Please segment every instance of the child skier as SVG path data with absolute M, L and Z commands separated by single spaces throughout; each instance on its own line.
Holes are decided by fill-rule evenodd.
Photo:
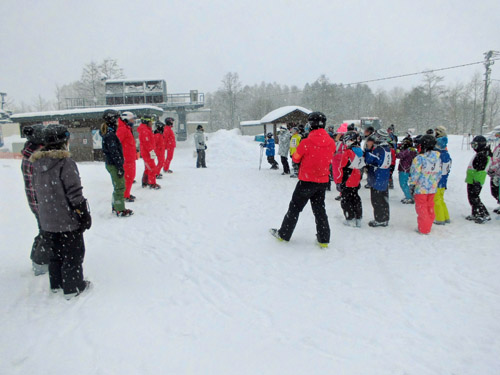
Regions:
M 279 148 L 278 153 L 280 156 L 281 162 L 283 166 L 283 171 L 282 175 L 290 174 L 290 169 L 288 161 L 288 157 L 290 145 L 291 135 L 286 126 L 281 126 L 280 130 L 279 139 Z
M 420 141 L 421 153 L 414 158 L 411 167 L 409 184 L 415 186 L 414 191 L 415 208 L 417 213 L 417 219 L 418 227 L 417 232 L 421 234 L 426 234 L 430 233 L 435 218 L 434 207 L 434 198 L 442 172 L 442 164 L 439 152 L 435 151 L 436 139 L 430 135 L 424 135 Z
M 488 175 L 490 176 L 490 184 L 491 192 L 492 196 L 496 199 L 497 203 L 500 204 L 500 187 L 499 189 L 500 183 L 500 142 L 493 151 L 491 161 L 491 165 L 488 171 Z M 500 138 L 500 130 L 497 130 L 495 134 L 495 138 Z M 493 212 L 500 215 L 500 206 L 493 211 Z
M 165 173 L 172 173 L 174 172 L 170 169 L 170 165 L 174 155 L 174 151 L 176 146 L 176 141 L 174 131 L 173 132 L 174 118 L 169 117 L 164 120 L 166 125 L 164 129 L 164 138 L 166 150 L 166 157 L 163 169 Z
M 291 135 L 290 144 L 290 154 L 292 158 L 292 165 L 293 171 L 291 175 L 290 174 L 290 178 L 297 178 L 298 176 L 299 168 L 299 164 L 294 162 L 293 157 L 293 156 L 297 149 L 301 141 L 301 136 L 298 128 L 294 127 L 291 131 L 292 137 Z
M 161 179 L 163 177 L 161 171 L 165 163 L 165 152 L 166 146 L 165 148 L 164 132 L 165 124 L 157 120 L 156 124 L 156 128 L 154 132 L 155 153 L 157 157 L 157 161 L 156 176 L 157 179 Z
M 479 135 L 475 136 L 471 144 L 472 149 L 477 153 L 472 159 L 468 167 L 466 178 L 468 199 L 472 209 L 472 214 L 466 217 L 467 220 L 474 221 L 475 223 L 482 224 L 490 220 L 489 212 L 488 211 L 480 199 L 480 193 L 484 184 L 491 160 L 491 151 L 484 136 Z
M 398 171 L 399 183 L 402 190 L 405 196 L 406 197 L 400 201 L 404 204 L 413 204 L 415 203 L 408 183 L 410 171 L 413 159 L 417 156 L 417 151 L 413 147 L 413 143 L 412 138 L 408 137 L 403 139 L 401 147 L 398 151 L 396 156 L 400 161 L 398 167 Z
M 442 225 L 450 223 L 450 218 L 447 206 L 444 200 L 444 195 L 447 188 L 447 183 L 450 170 L 451 170 L 452 160 L 447 149 L 448 139 L 446 134 L 446 130 L 443 126 L 439 126 L 435 129 L 436 139 L 436 149 L 439 151 L 442 164 L 442 173 L 434 199 L 435 220 L 433 224 Z
M 103 118 L 105 122 L 101 125 L 100 134 L 102 138 L 102 148 L 105 159 L 105 166 L 112 179 L 113 190 L 112 201 L 112 212 L 121 217 L 126 217 L 132 215 L 133 211 L 125 208 L 125 203 L 124 196 L 125 192 L 124 165 L 124 158 L 122 146 L 120 141 L 116 134 L 118 122 L 120 115 L 116 110 L 109 109 L 104 111 Z
M 62 289 L 67 300 L 79 295 L 90 287 L 90 282 L 84 280 L 82 263 L 84 259 L 85 249 L 83 232 L 91 228 L 91 217 L 87 202 L 82 193 L 82 188 L 77 165 L 70 157 L 67 147 L 69 133 L 64 125 L 50 125 L 44 129 L 44 149 L 33 154 L 31 158 L 33 165 L 33 184 L 38 201 L 40 224 L 43 231 L 44 243 L 50 250 L 49 278 L 51 290 L 55 293 Z
M 133 133 L 133 127 L 135 123 L 136 116 L 131 112 L 126 111 L 122 113 L 118 121 L 118 129 L 116 134 L 120 141 L 122 146 L 124 161 L 123 165 L 125 182 L 125 187 L 124 198 L 126 202 L 135 202 L 136 197 L 131 194 L 131 190 L 136 174 L 136 164 L 137 156 L 135 139 Z
M 360 147 L 360 143 L 359 134 L 354 131 L 350 131 L 343 135 L 343 143 L 346 148 L 342 155 L 340 163 L 339 173 L 335 182 L 341 186 L 341 205 L 346 220 L 344 224 L 353 227 L 361 227 L 362 211 L 362 207 L 361 200 L 358 193 L 360 186 L 361 172 L 359 170 L 365 166 L 363 152 Z
M 273 138 L 273 134 L 272 133 L 268 133 L 266 138 L 267 138 L 265 142 L 261 143 L 261 147 L 267 148 L 266 149 L 266 153 L 267 159 L 272 168 L 269 168 L 275 170 L 279 169 L 278 164 L 275 160 L 274 155 L 275 157 L 275 142 Z
M 156 156 L 154 149 L 155 148 L 154 135 L 152 129 L 152 116 L 146 115 L 141 118 L 141 124 L 138 128 L 141 158 L 143 158 L 145 167 L 142 179 L 142 187 L 149 187 L 156 190 L 160 189 L 162 187 L 156 183 L 156 175 L 157 167 L 154 160 Z
M 194 135 L 194 140 L 196 148 L 197 156 L 196 168 L 207 168 L 205 159 L 205 155 L 207 147 L 205 140 L 204 129 L 202 125 L 198 125 L 196 133 Z
M 320 112 L 312 112 L 308 117 L 311 130 L 307 139 L 302 141 L 294 154 L 293 159 L 296 163 L 301 163 L 297 184 L 290 203 L 288 211 L 284 218 L 280 229 L 271 228 L 270 233 L 280 241 L 289 241 L 292 235 L 298 220 L 300 213 L 308 202 L 309 200 L 315 217 L 317 234 L 316 236 L 318 245 L 323 248 L 327 248 L 330 240 L 330 229 L 325 207 L 325 195 L 327 184 L 329 180 L 329 167 L 335 148 L 335 143 L 329 136 L 325 130 L 326 118 L 324 114 Z
M 33 153 L 40 149 L 43 145 L 43 125 L 38 124 L 31 126 L 25 126 L 22 133 L 26 136 L 27 140 L 21 152 L 22 156 L 21 169 L 24 177 L 25 191 L 29 206 L 36 219 L 38 228 L 38 234 L 34 239 L 31 252 L 32 268 L 35 276 L 39 276 L 48 272 L 48 268 L 50 253 L 43 245 L 43 238 L 38 211 L 38 202 L 33 185 L 33 165 L 30 159 Z
M 387 227 L 390 219 L 388 185 L 390 174 L 390 168 L 392 160 L 390 147 L 388 143 L 389 139 L 389 135 L 386 131 L 379 129 L 366 140 L 365 162 L 368 167 L 368 184 L 371 190 L 371 201 L 374 212 L 374 220 L 369 222 L 369 226 L 374 227 Z

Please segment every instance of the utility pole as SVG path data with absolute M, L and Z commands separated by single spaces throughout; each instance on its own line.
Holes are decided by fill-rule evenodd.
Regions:
M 485 60 L 484 64 L 486 69 L 485 76 L 484 92 L 483 101 L 483 106 L 480 127 L 480 134 L 483 135 L 483 129 L 485 125 L 486 121 L 487 106 L 488 96 L 488 92 L 490 83 L 491 65 L 493 65 L 495 61 L 492 58 L 500 55 L 499 52 L 491 50 L 483 54 L 485 55 Z
M 4 109 L 5 101 L 5 96 L 7 96 L 7 93 L 0 92 L 1 100 L 1 107 L 2 111 Z

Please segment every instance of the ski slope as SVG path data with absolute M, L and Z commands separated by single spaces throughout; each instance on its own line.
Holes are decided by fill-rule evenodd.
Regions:
M 159 181 L 163 189 L 156 191 L 146 190 L 135 184 L 132 192 L 138 200 L 127 206 L 136 212 L 131 218 L 116 218 L 110 214 L 111 181 L 102 163 L 79 163 L 82 181 L 93 215 L 93 228 L 85 234 L 86 248 L 84 275 L 95 284 L 91 293 L 69 302 L 49 291 L 48 276 L 32 277 L 29 255 L 37 224 L 26 203 L 19 160 L 1 160 L 0 210 L 1 214 L 0 279 L 0 374 L 240 374 L 365 374 L 376 375 L 470 374 L 493 375 L 500 373 L 500 220 L 478 225 L 464 220 L 469 211 L 464 176 L 472 151 L 460 150 L 461 137 L 449 137 L 453 166 L 446 196 L 453 224 L 433 227 L 430 236 L 417 235 L 414 206 L 400 204 L 403 195 L 398 186 L 390 192 L 391 219 L 389 228 L 369 228 L 367 222 L 373 218 L 368 191 L 362 188 L 364 224 L 361 229 L 344 227 L 342 212 L 333 192 L 327 194 L 327 209 L 332 230 L 332 243 L 326 252 L 315 247 L 315 225 L 309 204 L 302 214 L 291 242 L 282 244 L 268 234 L 268 228 L 279 226 L 288 206 L 296 181 L 267 168 L 258 171 L 259 145 L 249 137 L 240 137 L 236 131 L 221 131 L 209 136 L 206 169 L 194 169 L 193 146 L 189 141 L 179 144 L 172 166 L 174 173 Z M 490 212 L 496 205 L 485 186 L 481 195 Z M 138 162 L 138 182 L 144 165 Z

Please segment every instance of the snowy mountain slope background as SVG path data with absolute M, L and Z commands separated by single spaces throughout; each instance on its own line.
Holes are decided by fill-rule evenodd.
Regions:
M 291 242 L 279 243 L 267 233 L 269 228 L 279 226 L 285 213 L 296 181 L 267 168 L 258 171 L 259 147 L 250 137 L 239 136 L 236 131 L 221 131 L 210 136 L 207 153 L 207 169 L 194 169 L 193 146 L 188 142 L 179 144 L 172 166 L 175 173 L 159 181 L 163 188 L 156 192 L 133 186 L 137 201 L 127 206 L 136 212 L 131 218 L 116 218 L 110 214 L 111 181 L 102 163 L 79 163 L 85 195 L 91 204 L 93 227 L 86 235 L 85 276 L 95 284 L 91 293 L 69 302 L 49 291 L 48 278 L 31 276 L 29 253 L 37 225 L 26 203 L 19 160 L 0 160 L 2 183 L 0 187 L 1 236 L 0 259 L 0 374 L 292 374 L 498 374 L 500 370 L 500 221 L 494 220 L 481 226 L 464 220 L 470 210 L 466 196 L 465 170 L 473 151 L 461 150 L 461 137 L 449 137 L 453 166 L 446 198 L 453 223 L 444 227 L 434 226 L 429 237 L 415 233 L 416 217 L 414 206 L 400 204 L 403 195 L 398 186 L 390 192 L 391 220 L 389 228 L 369 228 L 366 223 L 373 218 L 368 191 L 362 188 L 364 226 L 360 229 L 344 227 L 339 202 L 334 201 L 335 191 L 327 194 L 327 209 L 332 229 L 332 243 L 326 252 L 314 246 L 315 226 L 309 204 L 302 214 Z M 485 185 L 481 196 L 490 210 L 497 206 Z M 138 182 L 144 165 L 138 162 Z

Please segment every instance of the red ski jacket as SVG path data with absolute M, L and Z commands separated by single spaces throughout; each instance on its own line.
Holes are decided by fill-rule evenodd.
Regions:
M 133 135 L 132 130 L 123 120 L 119 118 L 118 121 L 118 128 L 116 134 L 120 141 L 122 145 L 124 159 L 126 163 L 134 162 L 137 158 L 136 145 L 135 139 Z
M 161 133 L 156 133 L 155 135 L 154 133 L 155 149 L 155 153 L 159 159 L 161 155 L 162 156 L 164 157 L 165 153 L 165 146 L 164 135 Z
M 148 160 L 150 159 L 150 151 L 154 151 L 155 147 L 153 131 L 148 125 L 142 123 L 138 128 L 140 147 L 140 152 L 143 159 Z
M 292 158 L 295 163 L 301 163 L 299 170 L 298 180 L 319 183 L 325 183 L 329 182 L 329 170 L 332 160 L 333 155 L 336 149 L 335 143 L 324 129 L 319 128 L 311 131 L 306 139 L 302 140 Z
M 345 187 L 358 187 L 360 183 L 361 177 L 361 173 L 359 167 L 364 166 L 364 159 L 361 155 L 361 158 L 355 154 L 355 152 L 351 149 L 346 149 L 343 153 L 339 168 L 340 173 L 335 179 L 335 183 L 338 184 L 345 183 Z
M 165 142 L 165 149 L 172 149 L 176 147 L 176 144 L 175 135 L 171 127 L 167 125 L 164 128 L 164 132 L 163 134 Z

